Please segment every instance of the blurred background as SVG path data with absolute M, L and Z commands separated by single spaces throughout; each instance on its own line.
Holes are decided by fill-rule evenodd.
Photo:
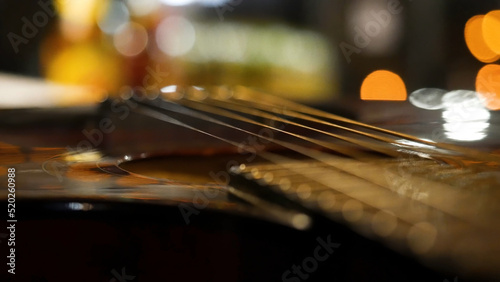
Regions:
M 177 150 L 167 142 L 204 143 L 204 139 L 195 140 L 164 130 L 147 119 L 129 119 L 116 124 L 118 129 L 107 137 L 102 133 L 89 137 L 88 132 L 97 132 L 96 113 L 69 109 L 55 113 L 48 111 L 35 112 L 31 108 L 76 105 L 99 102 L 108 96 L 127 97 L 132 91 L 146 93 L 156 92 L 169 85 L 241 85 L 256 88 L 364 122 L 434 140 L 458 143 L 500 153 L 500 115 L 500 103 L 486 107 L 477 101 L 481 89 L 500 100 L 500 66 L 495 63 L 500 57 L 500 15 L 490 12 L 500 8 L 500 0 L 164 0 L 0 0 L 0 141 L 25 148 L 46 147 L 80 148 L 81 142 L 106 147 L 105 152 L 152 152 L 151 148 Z M 475 16 L 488 14 L 489 32 L 465 29 Z M 495 50 L 486 47 L 484 35 L 489 35 Z M 92 174 L 82 174 L 85 179 L 101 181 Z M 15 148 L 15 157 L 21 158 L 21 149 Z M 468 26 L 481 27 L 483 23 L 474 22 Z M 38 179 L 25 177 L 33 185 Z M 59 186 L 46 187 L 59 192 Z M 486 74 L 478 85 L 481 72 Z M 134 135 L 124 129 L 134 128 Z M 365 245 L 355 245 L 366 252 Z M 97 155 L 88 154 L 92 162 Z M 15 159 L 12 163 L 27 161 Z M 161 133 L 168 137 L 157 138 Z
M 401 78 L 408 94 L 421 88 L 462 89 L 474 90 L 478 71 L 485 65 L 471 53 L 464 38 L 464 26 L 474 15 L 483 14 L 500 7 L 500 1 L 430 0 L 233 0 L 66 0 L 13 1 L 0 0 L 0 72 L 42 78 L 57 84 L 90 87 L 94 90 L 84 95 L 123 94 L 133 89 L 137 91 L 153 91 L 172 84 L 207 85 L 214 84 L 243 85 L 257 88 L 303 102 L 324 107 L 347 107 L 356 113 L 360 98 L 360 88 L 366 76 L 377 70 L 389 70 Z M 361 116 L 370 116 L 369 120 L 385 114 L 372 111 Z M 372 101 L 371 109 L 383 107 Z M 399 100 L 407 99 L 405 94 Z

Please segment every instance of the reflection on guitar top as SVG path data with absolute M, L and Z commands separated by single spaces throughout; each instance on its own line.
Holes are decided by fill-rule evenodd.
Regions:
M 101 104 L 92 120 L 94 125 L 84 128 L 84 138 L 66 147 L 36 147 L 26 140 L 18 144 L 1 143 L 0 179 L 6 179 L 7 168 L 16 167 L 18 201 L 57 200 L 67 204 L 63 210 L 91 211 L 102 208 L 103 204 L 140 204 L 169 207 L 188 224 L 214 212 L 278 225 L 297 230 L 314 230 L 333 224 L 343 225 L 361 235 L 418 260 L 434 269 L 462 274 L 467 278 L 495 279 L 499 277 L 500 253 L 498 215 L 500 157 L 486 152 L 433 141 L 365 124 L 241 87 L 189 87 L 171 86 L 158 93 L 146 96 L 136 95 L 109 100 Z M 9 134 L 2 141 L 12 143 L 16 135 Z

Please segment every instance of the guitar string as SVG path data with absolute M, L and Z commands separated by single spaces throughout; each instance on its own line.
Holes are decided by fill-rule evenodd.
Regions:
M 279 143 L 292 150 L 300 152 L 312 158 L 314 158 L 327 164 L 335 166 L 335 164 L 331 163 L 330 160 L 331 156 L 325 157 L 325 155 L 314 151 L 310 151 L 306 148 L 294 146 L 293 144 L 285 144 L 280 141 Z M 282 159 L 282 161 L 276 159 L 276 156 L 268 152 L 258 152 L 261 156 L 280 165 L 284 164 L 286 159 Z M 187 113 L 202 119 L 207 119 L 211 122 L 215 121 L 212 118 L 205 116 L 198 114 L 200 113 L 187 111 L 184 108 L 181 112 Z M 158 112 L 153 111 L 155 114 L 144 112 L 142 113 L 144 114 L 152 116 L 160 117 L 160 119 L 165 120 L 165 119 L 158 116 Z M 356 175 L 372 184 L 374 183 L 362 175 Z M 238 146 L 237 142 L 236 142 L 223 138 L 227 142 L 228 140 L 230 144 Z M 212 136 L 214 135 L 199 129 L 197 129 L 198 132 L 208 134 Z M 335 187 L 333 187 L 328 183 L 322 183 L 324 184 L 335 190 Z M 296 171 L 296 173 L 303 173 L 300 171 Z M 225 125 L 218 121 L 216 122 L 220 124 Z M 248 134 L 254 134 L 249 132 L 245 132 Z M 316 182 L 315 179 L 311 179 L 311 180 Z M 217 137 L 217 138 L 221 140 L 221 137 Z M 181 123 L 175 122 L 179 125 Z M 242 130 L 238 128 L 234 129 Z M 275 143 L 278 140 L 274 140 Z M 309 177 L 306 174 L 305 177 Z M 344 162 L 346 160 L 341 160 Z M 338 166 L 338 162 L 336 165 Z M 191 126 L 188 127 L 192 128 Z M 343 170 L 342 168 L 339 169 Z M 349 192 L 350 191 L 344 191 Z M 370 203 L 364 203 L 369 204 Z
M 203 110 L 207 111 L 207 109 L 210 110 L 211 113 L 222 115 L 228 117 L 234 117 L 234 115 L 229 116 L 224 114 L 228 111 L 218 111 L 211 108 L 205 105 L 203 106 L 200 104 L 198 104 L 199 108 L 198 106 L 197 110 Z M 371 179 L 371 181 L 380 185 L 381 186 L 385 186 L 383 181 L 380 181 L 380 179 L 376 179 L 376 180 Z M 449 198 L 450 194 L 448 193 L 447 195 L 443 195 L 442 199 L 446 199 Z M 438 190 L 438 188 L 434 186 L 434 190 Z M 358 175 L 359 176 L 358 174 L 354 173 L 354 175 Z M 462 202 L 465 203 L 466 199 Z M 372 175 L 378 175 L 376 173 Z M 261 125 L 262 127 L 262 124 L 258 124 Z M 362 177 L 365 178 L 366 180 L 366 177 Z M 436 191 L 433 192 L 436 193 Z
M 363 141 L 352 138 L 346 141 L 393 157 L 401 156 L 403 154 L 412 154 L 421 156 L 432 157 L 436 160 L 445 162 L 451 164 L 455 164 L 460 166 L 464 166 L 462 162 L 458 162 L 457 156 L 453 161 L 448 159 L 450 155 L 439 151 L 437 148 L 426 145 L 413 146 L 407 143 L 402 143 L 398 140 L 353 129 L 316 118 L 291 110 L 285 109 L 283 111 L 283 115 L 293 118 L 328 126 L 334 129 L 340 130 L 377 141 L 377 143 L 373 142 Z M 276 111 L 271 106 L 267 105 L 265 106 L 259 103 L 245 102 L 236 100 L 236 105 L 251 108 L 259 108 L 263 111 L 272 112 Z M 332 136 L 332 133 L 323 131 L 324 134 Z M 298 126 L 305 127 L 305 126 L 295 122 Z M 319 132 L 318 128 L 313 130 Z M 413 143 L 418 144 L 418 143 L 412 141 Z
M 275 96 L 269 95 L 258 95 L 257 97 L 258 92 L 241 86 L 238 86 L 231 90 L 232 92 L 231 98 L 240 100 L 254 104 L 265 105 L 283 105 L 294 109 L 291 113 L 295 112 L 319 117 L 338 122 L 342 122 L 353 125 L 394 136 L 415 142 L 447 150 L 453 152 L 459 153 L 473 160 L 491 161 L 497 164 L 500 163 L 500 157 L 481 151 L 454 145 L 448 143 L 436 142 L 429 140 L 422 139 L 418 137 L 390 130 L 355 121 L 333 114 L 325 112 Z M 399 144 L 404 146 L 406 144 Z M 394 141 L 398 144 L 397 140 Z
M 362 142 L 358 139 L 350 138 L 315 128 L 291 121 L 290 120 L 267 114 L 265 112 L 276 114 L 277 111 L 284 115 L 294 118 L 298 118 L 304 120 L 312 121 L 317 123 L 321 123 L 330 127 L 358 135 L 381 141 L 385 144 L 392 144 L 394 140 L 381 136 L 377 136 L 335 124 L 325 122 L 321 120 L 306 116 L 288 109 L 286 106 L 279 110 L 277 106 L 265 105 L 248 101 L 243 101 L 235 99 L 231 97 L 227 99 L 221 99 L 216 96 L 214 97 L 206 97 L 209 99 L 203 100 L 222 108 L 229 108 L 234 110 L 261 117 L 273 119 L 277 121 L 283 122 L 331 136 L 338 139 L 367 148 L 373 149 L 379 152 L 395 157 L 394 148 L 390 151 L 375 147 L 374 143 Z
M 435 160 L 459 167 L 464 167 L 468 165 L 471 156 L 480 157 L 480 163 L 486 163 L 494 161 L 494 164 L 498 165 L 499 158 L 479 151 L 474 153 L 470 150 L 468 159 L 464 158 L 463 152 L 451 151 L 450 148 L 444 149 L 435 144 L 432 146 L 424 143 L 415 141 L 418 136 L 411 140 L 407 139 L 394 139 L 384 136 L 348 128 L 349 127 L 342 126 L 301 113 L 297 109 L 293 110 L 284 110 L 282 114 L 293 118 L 328 126 L 329 126 L 335 129 L 339 129 L 368 138 L 383 142 L 384 146 L 381 147 L 388 151 L 397 151 L 401 153 L 413 154 L 428 158 L 432 157 Z M 248 104 L 248 107 L 252 106 L 270 112 L 274 111 L 269 105 L 265 105 L 254 101 L 240 101 L 236 102 L 241 105 Z M 427 141 L 423 139 L 418 139 L 422 141 Z
M 474 228 L 463 228 L 463 226 L 462 222 L 458 220 L 454 220 L 455 226 L 450 226 L 450 222 L 449 221 L 444 224 L 440 225 L 440 221 L 436 222 L 432 221 L 433 217 L 426 217 L 428 218 L 424 218 L 424 221 L 420 221 L 420 219 L 415 220 L 409 220 L 409 223 L 411 227 L 410 231 L 406 230 L 407 232 L 408 237 L 402 238 L 404 239 L 408 239 L 406 243 L 410 245 L 411 248 L 412 246 L 411 242 L 412 240 L 415 246 L 415 241 L 416 239 L 417 249 L 419 244 L 420 246 L 421 244 L 417 242 L 426 237 L 429 238 L 433 237 L 433 233 L 432 229 L 438 230 L 442 230 L 438 233 L 440 233 L 444 230 L 445 237 L 440 240 L 441 243 L 450 244 L 451 241 L 457 242 L 458 239 L 459 241 L 459 237 L 457 236 L 449 237 L 451 236 L 449 232 L 449 231 L 453 229 L 455 230 L 462 231 L 461 236 L 460 236 L 463 240 L 464 236 L 465 238 L 469 238 L 470 236 L 468 235 L 476 236 L 476 237 L 484 233 L 479 233 L 475 232 L 474 234 L 469 234 L 463 231 L 472 230 L 477 230 Z M 290 169 L 298 174 L 302 174 L 304 173 L 300 170 L 293 170 L 293 168 L 288 166 L 290 160 L 288 159 L 279 159 L 275 158 L 273 161 L 277 163 L 281 161 L 288 162 L 279 164 L 277 164 L 286 168 L 286 169 Z M 466 221 L 470 224 L 477 226 L 486 227 L 485 224 L 482 224 L 478 223 L 477 225 L 470 221 L 475 219 L 467 216 L 468 221 L 467 219 Z M 415 229 L 418 229 L 420 234 L 419 237 L 415 238 L 414 236 L 410 236 L 411 234 L 415 234 Z M 385 213 L 391 216 L 391 212 L 392 211 L 383 210 L 379 211 Z M 326 184 L 335 191 L 335 187 L 332 187 L 330 184 L 331 180 L 324 184 Z M 400 217 L 402 215 L 398 216 L 398 221 L 405 222 L 405 220 Z M 429 228 L 429 225 L 423 224 L 423 222 L 430 222 L 430 226 L 433 226 Z M 447 250 L 446 247 L 444 248 L 445 252 L 449 252 L 451 249 L 450 250 L 449 246 Z M 440 249 L 437 247 L 431 246 L 433 249 L 433 251 L 437 251 L 434 249 Z M 459 246 L 454 245 L 455 248 L 456 247 L 454 251 L 458 251 L 457 250 Z M 371 205 L 368 205 L 362 201 L 359 202 L 363 203 L 366 207 Z M 205 132 L 204 130 L 199 131 L 201 132 L 210 134 L 209 132 Z M 491 221 L 487 222 L 481 222 L 486 224 L 491 223 Z M 410 205 L 416 201 L 409 201 Z M 269 160 L 272 155 L 272 154 L 267 156 Z M 373 215 L 373 220 L 375 220 L 376 216 L 377 215 Z M 199 116 L 196 117 L 199 118 L 204 119 L 203 117 Z M 462 246 L 459 248 L 463 249 L 466 247 Z M 479 230 L 484 230 L 484 228 L 479 228 L 481 229 L 476 229 Z M 425 251 L 426 250 L 420 250 L 422 251 L 429 252 L 429 250 Z M 397 225 L 398 229 L 400 228 L 400 225 Z M 329 170 L 325 172 L 327 173 L 332 170 Z M 281 156 L 277 156 L 275 157 L 281 158 Z M 454 236 L 455 235 L 457 234 L 452 232 Z M 190 113 L 185 111 L 184 111 L 184 113 Z M 306 175 L 307 178 L 311 178 L 310 177 Z M 441 253 L 443 250 L 443 248 L 441 248 Z M 498 234 L 498 232 L 497 232 L 493 234 Z M 288 164 L 284 166 L 283 164 Z M 341 193 L 340 191 L 336 190 L 337 191 Z M 357 186 L 361 186 L 363 185 L 359 185 Z M 367 199 L 363 199 L 361 200 L 365 200 Z M 476 250 L 478 249 L 476 246 Z M 444 228 L 443 230 L 440 229 Z M 318 183 L 317 180 L 316 183 Z M 428 216 L 430 216 L 429 213 Z M 453 244 L 451 246 L 453 247 Z M 263 137 L 262 135 L 261 138 Z M 443 197 L 438 197 L 441 198 Z M 453 219 L 455 218 L 450 218 Z M 431 221 L 428 220 L 430 219 Z M 419 221 L 421 222 L 416 222 Z
M 438 216 L 431 218 L 415 218 L 416 214 L 408 213 L 409 212 L 403 213 L 407 210 L 405 209 L 398 211 L 392 212 L 385 209 L 380 209 L 379 213 L 386 214 L 387 216 L 391 216 L 396 213 L 399 222 L 403 223 L 407 222 L 413 231 L 413 233 L 418 232 L 414 230 L 419 230 L 421 236 L 426 236 L 433 237 L 433 231 L 428 229 L 428 225 L 422 225 L 422 222 L 433 222 L 432 219 L 438 218 Z M 289 168 L 287 164 L 289 160 L 280 156 L 278 160 L 272 153 L 265 153 L 263 152 L 259 154 L 267 159 L 287 168 Z M 448 223 L 448 226 L 458 226 L 454 229 L 465 229 L 459 227 L 464 224 L 455 218 L 451 218 Z M 358 199 L 355 201 L 362 203 L 366 206 L 370 207 L 373 206 L 368 199 Z M 336 191 L 343 193 L 341 191 L 336 190 L 336 187 L 331 185 L 331 181 L 319 181 Z M 148 115 L 152 113 L 154 117 L 158 112 L 154 110 L 147 109 L 144 113 Z M 239 145 L 227 139 L 223 138 L 222 139 L 234 145 Z M 397 229 L 404 228 L 405 224 L 398 224 Z M 295 170 L 291 169 L 298 174 L 303 174 L 303 172 L 299 170 Z M 406 198 L 404 201 L 408 201 L 407 207 L 413 203 Z M 195 113 L 195 116 L 203 118 L 204 117 Z M 438 226 L 439 223 L 435 223 L 430 226 Z M 211 134 L 201 130 L 198 132 L 203 132 L 206 134 Z M 363 187 L 364 182 L 357 186 Z M 221 137 L 215 136 L 216 138 L 221 139 Z M 304 176 L 310 178 L 307 174 Z M 394 234 L 399 234 L 399 232 L 395 232 Z M 311 179 L 311 180 L 316 182 L 315 179 Z M 344 192 L 349 193 L 349 190 Z M 377 206 L 372 207 L 377 209 Z M 407 238 L 410 242 L 410 237 Z M 184 109 L 182 112 L 186 112 Z M 327 174 L 330 171 L 326 171 Z M 421 202 L 416 204 L 422 204 Z M 159 116 L 162 120 L 161 116 Z
M 196 108 L 200 110 L 209 111 L 213 113 L 217 112 L 213 109 L 209 109 L 209 105 L 214 105 L 219 109 L 219 113 L 225 112 L 224 114 L 228 113 L 225 109 L 253 115 L 253 116 L 270 120 L 274 122 L 280 122 L 309 130 L 353 144 L 363 148 L 367 148 L 375 152 L 381 153 L 393 157 L 397 157 L 402 155 L 394 150 L 390 150 L 381 146 L 377 146 L 377 144 L 367 142 L 344 136 L 343 136 L 308 126 L 285 119 L 279 117 L 275 115 L 266 113 L 262 111 L 236 104 L 224 103 L 224 101 L 214 100 L 209 98 L 200 101 L 194 100 L 184 100 L 175 101 L 181 104 L 186 105 L 192 108 Z M 357 150 L 354 154 L 350 154 L 348 155 L 354 158 L 359 159 L 371 157 L 375 157 L 375 155 Z M 330 147 L 333 143 L 324 143 L 317 139 L 316 142 L 321 142 L 321 146 Z M 243 120 L 241 116 L 232 116 L 237 119 L 254 123 L 256 122 L 248 119 Z M 346 150 L 349 148 L 343 147 L 337 147 L 338 152 L 343 153 L 342 149 Z M 293 133 L 277 129 L 273 127 L 276 130 L 288 134 L 293 134 Z M 257 124 L 268 128 L 270 127 L 265 124 Z M 301 134 L 300 138 L 308 138 Z M 314 140 L 308 137 L 309 141 Z
M 242 145 L 240 143 L 218 136 L 212 134 L 206 131 L 196 128 L 174 119 L 163 113 L 159 113 L 156 109 L 152 110 L 149 108 L 137 108 L 133 110 L 140 114 L 141 114 L 161 120 L 167 122 L 182 126 L 186 128 L 191 129 L 195 131 L 215 138 L 237 147 Z M 263 158 L 275 163 L 275 164 L 289 169 L 294 169 L 287 165 L 291 160 L 287 158 L 282 158 L 274 154 L 267 152 L 259 152 L 258 154 Z M 304 171 L 298 171 L 296 172 L 302 174 Z M 305 177 L 309 177 L 308 175 L 304 175 Z M 314 179 L 310 179 L 311 181 L 315 181 Z
M 210 113 L 255 125 L 282 133 L 298 138 L 334 151 L 343 155 L 355 158 L 369 157 L 369 154 L 356 149 L 341 146 L 314 138 L 309 137 L 293 133 L 294 132 L 287 131 L 262 123 L 256 121 L 242 116 L 221 108 L 216 108 L 208 104 L 196 101 L 178 100 L 177 103 L 193 109 Z M 278 121 L 278 119 L 273 119 L 270 115 L 268 116 L 271 120 Z M 257 116 L 262 117 L 267 117 L 264 115 L 260 115 L 256 114 Z M 340 136 L 338 138 L 342 140 Z M 230 110 L 232 109 L 226 108 Z M 370 156 L 374 157 L 373 155 Z

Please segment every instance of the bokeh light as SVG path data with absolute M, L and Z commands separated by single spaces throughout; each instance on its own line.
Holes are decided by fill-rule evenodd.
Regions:
M 172 6 L 182 6 L 191 4 L 196 1 L 192 0 L 161 0 L 161 2 L 167 5 Z
M 66 48 L 54 55 L 46 67 L 46 77 L 48 80 L 64 84 L 79 85 L 91 85 L 103 90 L 112 91 L 118 89 L 121 84 L 122 70 L 116 57 L 113 53 L 107 52 L 101 49 L 98 44 L 86 43 L 81 43 Z
M 107 34 L 114 34 L 119 28 L 121 26 L 129 21 L 129 12 L 127 6 L 121 1 L 112 0 L 109 5 L 110 5 L 106 12 L 97 22 L 97 24 L 102 31 Z
M 483 139 L 487 136 L 486 131 L 489 127 L 490 112 L 485 107 L 483 101 L 475 91 L 467 90 L 456 90 L 446 93 L 441 100 L 445 108 L 442 114 L 444 122 L 443 126 L 445 135 L 450 139 L 460 141 L 475 141 Z
M 185 18 L 180 16 L 172 16 L 163 20 L 159 25 L 156 31 L 156 40 L 159 48 L 166 54 L 170 56 L 175 57 L 183 55 L 190 51 L 193 47 L 195 42 L 196 36 L 195 30 L 192 23 Z
M 500 10 L 495 10 L 486 14 L 483 20 L 482 26 L 484 39 L 486 43 L 495 53 L 500 54 Z
M 204 6 L 214 6 L 212 7 L 219 6 L 224 5 L 224 4 L 229 2 L 232 0 L 159 0 L 164 4 L 170 6 L 183 6 L 198 3 Z
M 443 89 L 431 88 L 423 88 L 412 92 L 409 96 L 409 101 L 416 107 L 428 110 L 435 110 L 442 109 L 444 106 L 442 99 L 447 92 L 447 91 Z
M 121 54 L 125 56 L 135 56 L 139 54 L 146 48 L 148 41 L 148 34 L 146 30 L 142 25 L 135 23 L 128 23 L 119 27 L 114 35 L 113 40 L 114 45 L 117 51 Z
M 59 13 L 60 19 L 60 25 L 59 25 L 62 35 L 67 39 L 71 41 L 79 41 L 87 39 L 91 34 L 92 30 L 97 18 L 99 18 L 102 11 L 106 10 L 108 3 L 107 1 L 89 0 L 74 0 L 70 1 L 55 1 L 54 4 L 56 9 Z
M 129 8 L 132 15 L 137 16 L 145 16 L 154 12 L 160 5 L 160 4 L 159 0 L 127 0 L 127 5 Z
M 446 109 L 442 114 L 442 116 L 445 122 L 443 126 L 445 131 L 445 135 L 450 139 L 461 141 L 475 141 L 483 139 L 487 136 L 486 131 L 489 126 L 490 113 L 487 109 L 479 107 L 474 107 L 454 106 Z
M 62 19 L 56 23 L 66 32 L 55 32 L 45 40 L 40 58 L 42 71 L 48 79 L 60 83 L 82 85 L 94 85 L 118 96 L 134 87 L 140 87 L 150 91 L 168 84 L 182 84 L 205 85 L 216 84 L 245 85 L 300 101 L 313 102 L 324 101 L 338 95 L 337 66 L 335 47 L 325 36 L 313 29 L 298 29 L 282 21 L 256 22 L 241 20 L 237 17 L 223 21 L 214 19 L 205 14 L 206 9 L 234 7 L 237 1 L 223 0 L 108 0 L 104 1 L 88 0 L 54 2 Z M 80 20 L 86 33 L 81 33 L 77 25 L 67 25 L 74 18 Z M 213 12 L 212 16 L 217 16 L 217 10 L 207 10 Z
M 491 110 L 500 110 L 500 65 L 496 64 L 489 64 L 480 69 L 477 75 L 476 80 L 476 90 L 479 96 L 483 99 L 485 103 L 487 108 Z
M 446 93 L 442 98 L 442 103 L 445 108 L 461 107 L 465 109 L 474 108 L 479 108 L 484 109 L 484 103 L 480 98 L 475 91 L 467 90 L 454 90 Z
M 464 32 L 465 38 L 466 43 L 470 51 L 478 60 L 482 62 L 489 63 L 493 62 L 499 59 L 500 55 L 496 52 L 493 51 L 485 41 L 483 27 L 484 15 L 477 15 L 468 20 L 466 24 Z
M 390 71 L 384 70 L 378 70 L 368 75 L 363 82 L 361 88 L 361 100 L 374 100 L 397 101 L 405 101 L 407 97 L 407 93 L 405 84 L 400 76 Z
M 348 8 L 346 11 L 346 17 L 349 23 L 345 25 L 346 32 L 352 38 L 356 38 L 356 47 L 363 49 L 363 54 L 374 56 L 385 56 L 393 54 L 398 50 L 403 38 L 403 27 L 404 25 L 402 13 L 392 13 L 388 7 L 391 1 L 379 0 L 359 0 L 355 1 L 347 1 Z

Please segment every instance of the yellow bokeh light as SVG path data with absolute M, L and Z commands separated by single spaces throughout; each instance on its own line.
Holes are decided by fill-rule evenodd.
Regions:
M 87 0 L 80 0 L 62 1 L 54 1 L 55 8 L 58 12 L 61 19 L 60 22 L 60 29 L 65 38 L 74 41 L 78 41 L 86 39 L 91 35 L 93 27 L 94 27 L 98 19 L 102 17 L 109 5 L 109 1 Z
M 117 57 L 110 53 L 103 50 L 98 45 L 90 43 L 69 46 L 58 52 L 54 56 L 47 65 L 46 72 L 46 77 L 48 80 L 64 84 L 93 86 L 104 91 L 116 91 L 121 84 L 120 81 L 122 71 Z
M 407 93 L 405 84 L 399 75 L 389 71 L 385 70 L 380 70 L 373 72 L 366 77 L 361 87 L 361 100 L 374 100 L 397 101 L 405 101 L 407 97 Z
M 465 38 L 466 43 L 471 53 L 480 61 L 485 63 L 489 63 L 499 60 L 500 56 L 498 53 L 493 51 L 485 41 L 484 35 L 483 28 L 484 15 L 477 15 L 468 20 L 466 24 L 464 32 Z
M 101 17 L 103 12 L 104 12 L 109 4 L 109 1 L 87 0 L 75 0 L 67 1 L 55 0 L 54 3 L 55 7 L 59 14 L 62 19 L 68 20 L 73 22 L 76 24 L 87 25 L 91 25 L 96 23 L 97 18 Z

